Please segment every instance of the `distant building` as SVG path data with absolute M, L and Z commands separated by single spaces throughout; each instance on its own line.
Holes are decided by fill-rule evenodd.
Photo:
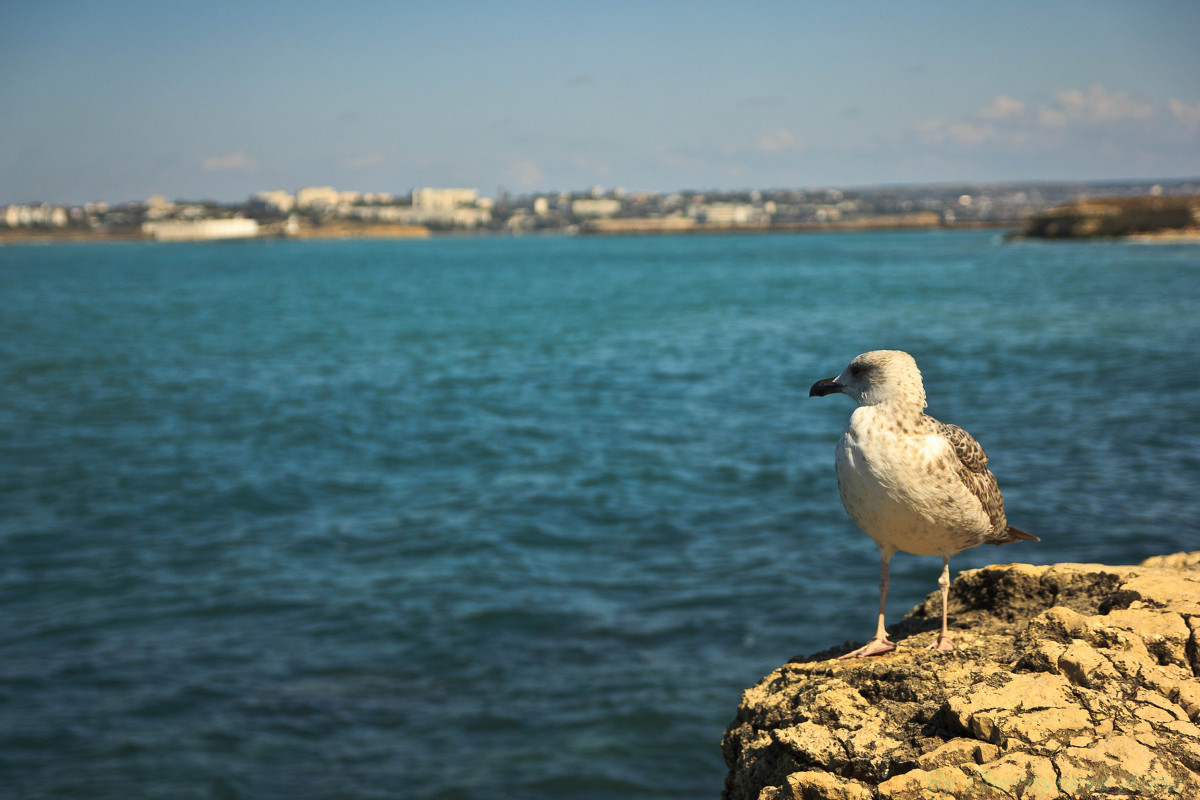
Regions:
M 295 199 L 295 207 L 299 209 L 317 208 L 336 205 L 341 199 L 340 193 L 330 186 L 306 187 L 297 191 Z
M 167 200 L 165 196 L 161 194 L 156 194 L 147 199 L 144 203 L 144 215 L 145 219 L 152 220 L 163 219 L 171 216 L 175 209 L 175 204 Z
M 338 207 L 334 210 L 338 216 L 360 219 L 365 222 L 469 228 L 475 228 L 488 225 L 492 220 L 492 210 L 486 207 L 466 206 L 444 209 L 432 209 L 414 206 L 374 205 L 347 205 Z
M 225 219 L 169 220 L 146 222 L 142 224 L 142 232 L 157 240 L 164 241 L 193 241 L 250 238 L 260 235 L 257 220 L 242 218 Z
M 725 203 L 718 202 L 701 205 L 698 210 L 698 215 L 706 224 L 716 226 L 729 226 L 755 224 L 764 224 L 769 222 L 769 217 L 764 210 L 753 205 L 744 203 Z
M 621 210 L 621 204 L 619 200 L 610 198 L 575 199 L 571 205 L 572 213 L 577 216 L 603 218 L 613 216 Z
M 474 189 L 450 188 L 421 188 L 412 190 L 412 204 L 414 209 L 443 212 L 466 206 L 474 206 L 479 199 L 478 191 Z
M 260 208 L 269 212 L 282 215 L 290 213 L 296 206 L 296 198 L 288 192 L 280 190 L 258 192 L 250 196 L 248 203 L 251 207 Z
M 9 227 L 64 227 L 68 221 L 68 212 L 66 208 L 59 206 L 51 206 L 47 204 L 38 205 L 9 205 L 5 207 L 3 217 L 5 224 Z
M 360 202 L 364 204 L 370 204 L 389 205 L 395 203 L 395 196 L 390 193 L 375 192 L 377 193 L 364 193 L 361 198 Z

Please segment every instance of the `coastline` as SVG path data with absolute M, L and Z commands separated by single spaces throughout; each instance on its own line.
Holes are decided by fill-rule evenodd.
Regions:
M 1020 222 L 966 223 L 916 222 L 869 218 L 827 223 L 789 223 L 734 225 L 681 225 L 672 223 L 670 218 L 658 219 L 605 219 L 567 230 L 546 232 L 546 235 L 620 236 L 631 235 L 673 236 L 678 235 L 719 235 L 759 233 L 823 233 L 922 230 L 1013 230 Z M 397 225 L 359 225 L 339 223 L 305 227 L 287 233 L 277 226 L 265 226 L 262 234 L 251 237 L 238 237 L 237 242 L 269 239 L 288 240 L 423 239 L 434 238 L 462 238 L 464 231 L 435 231 L 423 226 Z M 37 244 L 158 241 L 155 237 L 139 230 L 121 231 L 55 229 L 0 229 L 0 246 Z M 475 231 L 473 236 L 497 236 L 532 235 L 528 233 L 507 231 Z M 183 239 L 178 241 L 232 241 L 236 239 Z
M 543 232 L 539 235 L 626 236 L 723 235 L 788 233 L 801 234 L 864 232 L 1006 230 L 1005 240 L 1049 240 L 1056 238 L 1033 235 L 1020 230 L 1021 222 L 998 222 L 920 223 L 868 218 L 827 223 L 792 223 L 733 225 L 681 225 L 665 220 L 635 218 L 595 221 L 573 229 Z M 319 226 L 305 226 L 287 233 L 276 226 L 264 226 L 264 233 L 251 237 L 172 240 L 177 242 L 291 240 L 342 240 L 460 238 L 464 236 L 523 236 L 540 234 L 508 231 L 435 231 L 423 226 L 397 225 L 359 225 L 338 223 Z M 159 242 L 154 236 L 138 230 L 0 229 L 0 247 L 7 246 L 118 242 Z M 1057 237 L 1058 241 L 1104 240 L 1137 244 L 1200 244 L 1200 229 L 1169 229 L 1128 235 Z
M 316 240 L 387 239 L 426 239 L 434 234 L 425 226 L 393 225 L 361 225 L 330 224 L 319 226 L 305 226 L 288 233 L 277 227 L 265 227 L 259 235 L 247 237 L 179 239 L 170 241 L 191 243 L 207 241 Z M 161 242 L 155 236 L 138 230 L 107 231 L 100 230 L 44 229 L 0 229 L 0 246 L 49 244 L 122 242 Z

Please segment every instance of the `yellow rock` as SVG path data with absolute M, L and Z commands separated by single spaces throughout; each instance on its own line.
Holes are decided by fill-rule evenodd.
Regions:
M 780 793 L 779 800 L 872 800 L 875 795 L 871 788 L 855 781 L 824 772 L 803 771 L 794 773 L 788 776 L 785 790 Z
M 848 662 L 832 660 L 842 648 L 778 669 L 747 692 L 722 744 L 730 771 L 725 800 L 795 800 L 812 798 L 917 800 L 963 798 L 1034 800 L 1062 797 L 1133 797 L 1146 800 L 1190 800 L 1200 795 L 1200 552 L 1147 561 L 1143 566 L 1108 566 L 1097 564 L 1007 565 L 964 571 L 949 589 L 956 623 L 970 629 L 957 650 L 944 654 L 921 649 L 940 615 L 940 594 L 933 594 L 890 632 L 899 649 L 885 656 Z

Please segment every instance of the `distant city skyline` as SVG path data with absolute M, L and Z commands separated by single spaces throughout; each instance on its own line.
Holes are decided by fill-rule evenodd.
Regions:
M 200 7 L 119 0 L 112 3 L 20 4 L 6 8 L 0 46 L 0 203 L 119 201 L 155 196 L 232 202 L 259 191 L 327 185 L 360 191 L 402 193 L 421 186 L 470 186 L 492 196 L 500 186 L 516 194 L 620 186 L 629 191 L 1200 177 L 1200 4 L 1192 2 L 818 3 L 801 2 L 576 4 L 541 2 L 352 3 L 336 8 L 311 2 L 207 3 Z

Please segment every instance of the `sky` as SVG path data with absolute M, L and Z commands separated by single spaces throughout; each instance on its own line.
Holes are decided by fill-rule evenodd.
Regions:
M 140 200 L 159 193 L 171 199 L 238 201 L 257 191 L 329 184 L 339 189 L 402 194 L 422 185 L 477 188 L 485 195 L 623 187 L 627 192 L 944 183 L 1193 178 L 1200 174 L 1200 4 L 1194 0 L 882 2 L 547 1 L 307 2 L 60 2 L 5 3 L 0 26 L 0 203 Z

